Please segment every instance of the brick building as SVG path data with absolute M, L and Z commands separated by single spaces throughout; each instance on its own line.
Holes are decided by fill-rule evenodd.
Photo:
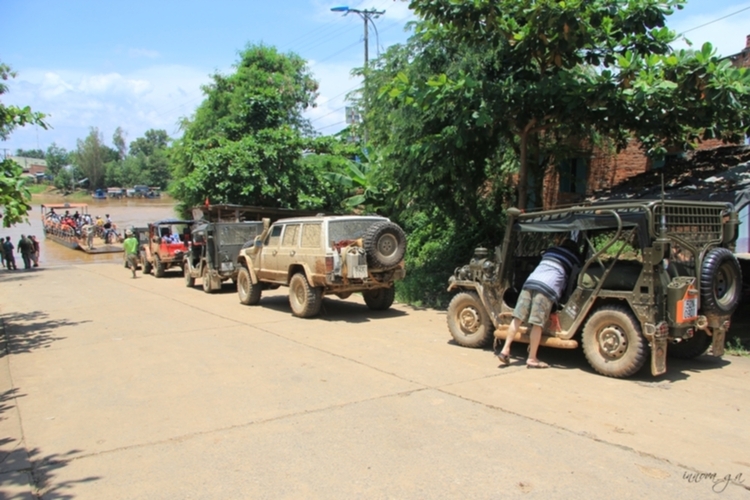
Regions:
M 643 153 L 637 140 L 631 140 L 627 147 L 618 153 L 613 153 L 595 148 L 587 150 L 583 149 L 578 157 L 571 158 L 548 170 L 544 178 L 543 197 L 543 207 L 547 208 L 579 202 L 592 192 L 610 188 L 626 179 L 654 168 L 660 168 L 665 161 L 654 162 Z M 750 35 L 747 35 L 745 48 L 740 52 L 728 57 L 736 67 L 750 67 Z M 696 150 L 712 149 L 723 144 L 720 140 L 712 139 L 698 144 Z M 684 156 L 683 152 L 674 152 L 666 156 Z
M 16 156 L 7 157 L 22 166 L 24 175 L 36 178 L 37 174 L 45 174 L 47 170 L 46 160 L 41 159 Z

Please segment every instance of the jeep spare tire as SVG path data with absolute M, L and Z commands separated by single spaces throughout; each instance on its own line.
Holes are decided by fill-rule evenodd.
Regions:
M 364 245 L 369 265 L 376 268 L 389 268 L 397 266 L 404 256 L 406 249 L 406 238 L 402 229 L 395 223 L 388 221 L 372 224 L 364 234 Z
M 718 247 L 711 250 L 704 257 L 701 269 L 701 279 L 700 286 L 701 308 L 703 314 L 726 315 L 732 314 L 738 305 L 741 298 L 741 291 L 742 281 L 740 265 L 737 259 L 731 251 L 725 248 Z

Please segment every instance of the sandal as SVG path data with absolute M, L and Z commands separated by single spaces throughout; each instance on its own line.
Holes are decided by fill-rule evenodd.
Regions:
M 550 365 L 546 363 L 541 361 L 539 361 L 532 363 L 528 363 L 526 364 L 527 368 L 532 369 L 545 369 L 550 367 Z
M 502 353 L 498 353 L 497 356 L 500 362 L 504 365 L 509 365 L 510 361 L 510 359 L 509 355 L 506 355 Z

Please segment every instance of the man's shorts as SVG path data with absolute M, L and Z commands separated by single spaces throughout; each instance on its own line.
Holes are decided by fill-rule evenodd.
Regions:
M 132 266 L 133 270 L 137 268 L 138 260 L 138 256 L 135 254 L 130 254 L 125 258 L 127 259 L 128 267 Z
M 513 313 L 513 317 L 519 319 L 523 322 L 533 325 L 539 326 L 543 328 L 552 310 L 553 302 L 542 293 L 535 291 L 531 291 L 524 289 L 520 294 L 515 308 Z

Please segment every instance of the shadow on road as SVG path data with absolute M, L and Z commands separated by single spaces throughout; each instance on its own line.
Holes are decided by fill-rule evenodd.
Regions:
M 366 305 L 356 302 L 335 298 L 324 297 L 319 315 L 314 318 L 310 318 L 310 320 L 317 319 L 332 322 L 361 323 L 373 321 L 380 319 L 402 317 L 408 315 L 406 312 L 392 308 L 384 311 L 378 311 L 370 310 Z M 284 295 L 273 295 L 275 296 L 262 297 L 258 306 L 251 307 L 262 307 L 292 315 L 288 297 Z
M 56 336 L 53 331 L 61 327 L 80 325 L 91 320 L 73 322 L 65 320 L 49 319 L 48 313 L 40 311 L 34 311 L 29 313 L 11 313 L 0 316 L 0 323 L 4 323 L 5 339 L 0 340 L 7 340 L 7 349 L 0 351 L 0 358 L 7 352 L 14 354 L 27 353 L 35 349 L 49 347 L 54 341 L 64 339 L 65 337 Z

